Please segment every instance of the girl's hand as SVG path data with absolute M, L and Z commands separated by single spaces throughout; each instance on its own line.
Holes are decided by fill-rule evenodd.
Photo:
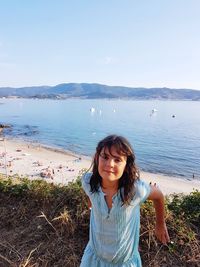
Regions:
M 164 224 L 160 224 L 156 223 L 155 232 L 155 234 L 159 241 L 166 245 L 169 241 L 170 243 L 170 240 L 167 228 L 165 222 Z

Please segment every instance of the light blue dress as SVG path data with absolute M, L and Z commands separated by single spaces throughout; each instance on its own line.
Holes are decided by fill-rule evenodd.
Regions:
M 93 193 L 90 192 L 90 181 L 91 173 L 86 173 L 82 179 L 82 185 L 84 190 L 89 197 L 92 204 L 91 214 L 90 215 L 90 230 L 89 241 L 86 247 L 82 258 L 80 267 L 142 267 L 141 262 L 140 255 L 138 251 L 140 222 L 140 206 L 147 198 L 150 192 L 150 186 L 140 179 L 135 182 L 135 194 L 129 206 L 123 205 L 121 201 L 120 192 L 113 196 L 113 204 L 111 209 L 109 210 L 105 200 L 105 196 L 100 187 L 99 192 Z

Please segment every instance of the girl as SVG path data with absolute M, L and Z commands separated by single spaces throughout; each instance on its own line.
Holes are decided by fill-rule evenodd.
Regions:
M 128 141 L 123 137 L 114 135 L 110 135 L 98 143 L 92 166 L 92 173 L 86 173 L 82 179 L 82 186 L 89 198 L 91 206 L 90 223 L 90 232 L 89 241 L 83 255 L 80 267 L 141 267 L 141 259 L 138 251 L 140 220 L 140 206 L 147 198 L 153 201 L 156 214 L 156 237 L 164 244 L 170 241 L 164 218 L 164 197 L 160 190 L 154 186 L 152 187 L 139 179 L 139 173 L 135 164 L 135 158 L 133 150 Z

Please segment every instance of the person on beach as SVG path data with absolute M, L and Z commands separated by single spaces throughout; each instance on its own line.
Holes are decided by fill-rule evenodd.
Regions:
M 155 233 L 158 239 L 164 244 L 170 241 L 164 217 L 164 198 L 162 193 L 157 187 L 147 184 L 139 178 L 139 172 L 135 163 L 135 156 L 132 148 L 129 142 L 123 137 L 115 135 L 109 135 L 98 143 L 92 165 L 92 173 L 87 172 L 82 178 L 82 186 L 89 199 L 91 208 L 90 219 L 90 228 L 89 241 L 85 249 L 81 262 L 80 267 L 142 267 L 141 258 L 138 250 L 139 240 L 140 216 L 140 205 L 147 199 L 153 200 L 156 214 L 156 220 Z

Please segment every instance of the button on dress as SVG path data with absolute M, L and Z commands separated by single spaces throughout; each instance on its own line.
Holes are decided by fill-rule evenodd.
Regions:
M 90 190 L 90 181 L 91 173 L 86 173 L 82 179 L 82 187 L 90 199 L 92 205 L 90 217 L 90 228 L 89 241 L 84 251 L 80 267 L 142 267 L 140 255 L 138 251 L 140 222 L 140 205 L 148 198 L 150 191 L 150 186 L 140 179 L 135 181 L 134 196 L 131 201 L 130 205 L 122 205 L 119 189 L 112 199 L 113 203 L 111 209 L 108 208 L 105 198 L 105 193 L 102 192 L 101 187 L 99 188 L 99 192 L 92 193 Z

